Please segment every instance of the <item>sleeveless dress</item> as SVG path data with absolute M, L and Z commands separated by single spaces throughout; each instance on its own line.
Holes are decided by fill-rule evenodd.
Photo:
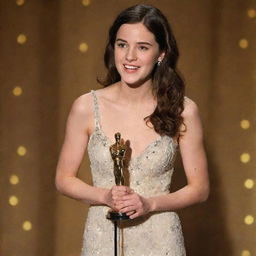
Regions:
M 118 229 L 119 233 L 120 255 L 125 256 L 186 256 L 183 237 L 179 217 L 175 212 L 167 211 L 165 212 L 156 212 L 130 220 L 123 222 Z M 177 145 L 173 139 L 167 136 L 163 136 L 150 143 L 140 155 L 131 159 L 129 163 L 129 186 L 137 193 L 145 197 L 150 197 L 169 193 L 174 162 Z M 104 133 L 101 127 L 98 100 L 95 91 L 91 91 L 94 102 L 95 131 L 91 134 L 88 144 L 88 152 L 93 181 L 93 185 L 97 187 L 110 188 L 115 184 L 115 180 L 113 172 L 113 161 L 110 154 L 109 148 L 113 143 Z M 106 206 L 90 206 L 88 213 L 83 239 L 83 246 L 81 256 L 110 256 L 114 255 L 114 225 L 106 216 L 110 208 Z

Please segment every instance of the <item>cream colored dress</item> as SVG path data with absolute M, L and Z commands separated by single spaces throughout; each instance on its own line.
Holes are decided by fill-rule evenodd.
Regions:
M 184 240 L 178 215 L 174 212 L 157 212 L 125 222 L 119 229 L 119 233 L 118 240 L 120 247 L 119 255 L 126 256 L 185 256 Z M 145 197 L 155 196 L 169 193 L 172 175 L 174 170 L 173 167 L 177 145 L 173 139 L 167 136 L 163 136 L 149 144 L 143 152 L 137 157 L 131 159 L 129 165 L 129 177 L 130 187 L 139 194 Z M 96 93 L 91 91 L 94 102 L 95 130 L 90 137 L 88 145 L 88 151 L 94 186 L 107 188 L 111 188 L 115 183 L 113 171 L 113 161 L 110 154 L 109 148 L 112 143 L 109 138 L 105 135 L 101 128 L 99 107 Z M 110 256 L 114 255 L 114 227 L 112 222 L 105 218 L 110 207 L 102 206 L 90 206 L 84 232 L 82 253 L 81 256 Z

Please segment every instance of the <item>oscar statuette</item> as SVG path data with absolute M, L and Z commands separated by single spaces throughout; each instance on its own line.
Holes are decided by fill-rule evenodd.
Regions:
M 124 178 L 124 162 L 127 149 L 127 147 L 121 140 L 121 135 L 119 132 L 115 134 L 115 140 L 116 142 L 112 145 L 110 147 L 110 153 L 113 160 L 114 168 L 115 183 L 117 186 L 126 184 L 125 183 Z M 124 213 L 117 212 L 112 210 L 110 210 L 107 215 L 107 219 L 109 219 L 113 221 L 120 221 L 129 219 L 129 216 L 128 216 Z

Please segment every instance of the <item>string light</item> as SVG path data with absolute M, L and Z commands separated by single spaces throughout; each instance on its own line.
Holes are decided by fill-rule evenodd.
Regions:
M 251 255 L 250 251 L 246 250 L 243 250 L 241 254 L 241 256 L 251 256 Z
M 84 53 L 85 52 L 88 50 L 88 46 L 87 43 L 81 43 L 79 46 L 79 50 Z
M 254 186 L 254 181 L 251 179 L 247 179 L 246 181 L 245 179 L 244 186 L 248 189 L 252 189 Z
M 19 156 L 23 156 L 26 155 L 27 151 L 25 147 L 23 146 L 19 146 L 17 149 L 17 153 Z
M 255 18 L 256 17 L 256 13 L 255 9 L 248 9 L 247 13 L 248 17 L 253 18 Z
M 20 6 L 24 5 L 25 1 L 26 0 L 16 0 L 16 4 L 19 6 Z
M 248 46 L 249 44 L 247 39 L 241 39 L 239 42 L 239 44 L 240 48 L 244 49 L 248 48 Z
M 23 230 L 26 231 L 30 231 L 32 228 L 32 223 L 29 221 L 24 221 L 22 225 Z
M 254 186 L 254 181 L 251 179 L 246 179 L 244 183 L 245 188 L 250 189 L 252 189 Z
M 19 182 L 19 177 L 16 175 L 11 175 L 9 179 L 10 184 L 15 185 L 17 185 Z
M 9 199 L 9 204 L 12 206 L 16 206 L 17 205 L 19 201 L 17 197 L 15 196 L 10 196 Z
M 240 125 L 242 129 L 249 129 L 250 127 L 250 121 L 248 120 L 244 120 L 246 119 L 240 121 Z
M 13 92 L 13 95 L 18 96 L 20 96 L 21 95 L 23 91 L 21 87 L 18 86 L 14 88 L 12 92 Z
M 244 219 L 244 223 L 248 225 L 250 225 L 254 223 L 254 217 L 251 215 L 247 215 Z
M 241 153 L 240 160 L 242 163 L 248 163 L 250 160 L 250 154 L 248 153 L 243 153 L 242 155 Z
M 27 39 L 26 35 L 22 34 L 20 34 L 17 38 L 17 43 L 21 44 L 21 45 L 26 43 Z
M 82 5 L 86 7 L 90 4 L 90 0 L 82 0 Z

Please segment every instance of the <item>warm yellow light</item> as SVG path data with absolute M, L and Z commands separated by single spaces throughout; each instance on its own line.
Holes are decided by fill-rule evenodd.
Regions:
M 250 154 L 248 153 L 243 153 L 242 155 L 241 153 L 240 160 L 242 163 L 248 163 L 250 160 Z
M 32 223 L 29 221 L 24 221 L 22 226 L 23 230 L 28 231 L 32 229 Z
M 240 125 L 242 129 L 246 129 L 250 128 L 250 121 L 245 119 L 240 121 Z
M 239 46 L 243 49 L 249 48 L 248 47 L 249 44 L 247 39 L 241 39 L 239 42 Z
M 254 181 L 251 179 L 246 179 L 244 183 L 244 186 L 248 189 L 252 189 L 254 186 Z
M 82 0 L 82 5 L 84 6 L 88 6 L 90 4 L 90 0 Z
M 22 6 L 25 2 L 25 0 L 16 0 L 16 4 L 19 6 Z
M 254 223 L 254 217 L 251 215 L 247 215 L 244 219 L 245 224 L 250 225 Z
M 20 96 L 22 93 L 23 92 L 21 87 L 18 86 L 13 89 L 13 94 L 16 96 Z
M 253 18 L 255 18 L 256 17 L 256 13 L 255 9 L 248 9 L 247 13 L 248 15 L 248 17 Z
M 16 175 L 11 175 L 9 179 L 10 184 L 15 185 L 19 183 L 19 177 Z
M 79 46 L 79 50 L 82 52 L 86 52 L 88 50 L 88 46 L 87 43 L 81 43 Z
M 251 255 L 250 251 L 246 250 L 244 250 L 241 252 L 241 256 L 251 256 Z
M 9 199 L 9 204 L 12 206 L 16 206 L 18 203 L 18 198 L 15 196 L 10 196 Z
M 20 44 L 25 44 L 27 40 L 27 38 L 24 34 L 20 34 L 17 38 L 17 42 Z
M 17 149 L 17 154 L 20 156 L 24 156 L 25 155 L 27 151 L 25 147 L 23 146 L 19 146 Z

